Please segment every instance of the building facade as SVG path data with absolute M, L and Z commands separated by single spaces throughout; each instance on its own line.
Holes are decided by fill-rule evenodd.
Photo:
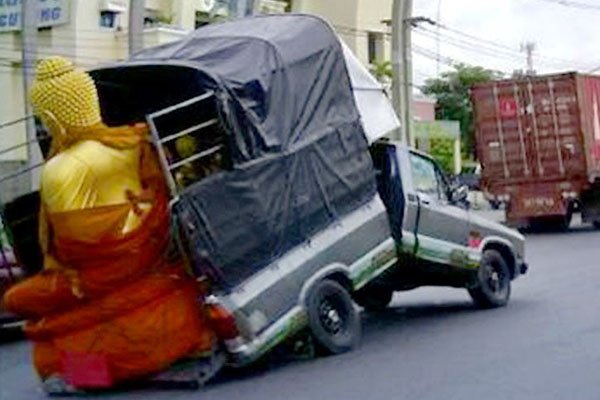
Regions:
M 254 12 L 263 13 L 294 12 L 320 15 L 331 23 L 340 36 L 364 63 L 368 64 L 390 59 L 389 19 L 393 0 L 145 0 L 145 29 L 143 35 L 144 46 L 153 46 L 180 38 L 190 31 L 205 24 L 231 18 L 247 9 L 253 8 Z M 67 57 L 80 67 L 89 68 L 105 63 L 126 58 L 128 53 L 129 0 L 38 0 L 38 16 L 37 57 L 60 55 Z M 2 126 L 7 122 L 14 121 L 25 116 L 21 37 L 21 0 L 4 0 L 0 5 L 0 87 L 5 99 L 0 106 L 0 151 L 25 141 L 25 123 L 16 123 L 9 126 Z M 26 163 L 27 156 L 26 149 L 22 148 L 0 155 L 0 177 Z M 15 191 L 4 187 L 0 191 L 5 193 Z M 5 198 L 0 192 L 0 202 Z

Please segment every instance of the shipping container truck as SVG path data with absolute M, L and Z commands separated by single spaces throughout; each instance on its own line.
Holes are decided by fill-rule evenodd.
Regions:
M 591 223 L 600 229 L 600 119 L 599 115 L 600 77 L 575 73 L 566 73 L 489 82 L 475 85 L 471 89 L 478 156 L 482 165 L 482 187 L 489 199 L 506 203 L 507 222 L 511 225 L 521 227 L 542 225 L 567 230 L 574 212 L 581 212 L 583 221 Z

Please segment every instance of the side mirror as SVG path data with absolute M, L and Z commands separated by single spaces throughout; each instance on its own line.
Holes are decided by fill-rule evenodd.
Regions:
M 470 205 L 468 199 L 469 189 L 467 185 L 462 185 L 457 187 L 452 190 L 451 195 L 451 201 L 453 204 L 462 206 L 468 209 Z

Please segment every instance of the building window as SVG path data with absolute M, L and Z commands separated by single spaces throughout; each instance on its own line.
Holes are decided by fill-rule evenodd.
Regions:
M 116 26 L 117 17 L 117 13 L 112 11 L 101 11 L 100 14 L 100 26 L 104 28 L 115 28 Z
M 378 61 L 382 61 L 384 57 L 383 51 L 384 43 L 384 34 L 377 32 L 368 32 L 367 36 L 368 42 L 368 62 L 372 64 Z
M 273 0 L 260 0 L 258 6 L 259 12 L 263 14 L 274 14 L 285 13 L 289 5 L 289 3 L 285 1 Z

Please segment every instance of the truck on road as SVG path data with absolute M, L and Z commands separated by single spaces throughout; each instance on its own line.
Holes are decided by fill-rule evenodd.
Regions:
M 540 226 L 567 229 L 574 212 L 581 211 L 583 222 L 590 222 L 600 229 L 600 111 L 599 107 L 600 89 L 600 77 L 575 73 L 535 76 L 519 79 L 496 81 L 475 85 L 471 90 L 478 155 L 482 166 L 482 184 L 485 192 L 491 200 L 505 202 L 507 222 L 515 227 Z
M 252 18 L 205 27 L 178 42 L 144 50 L 131 59 L 89 72 L 97 85 L 105 123 L 116 126 L 147 121 L 169 190 L 174 243 L 193 276 L 208 283 L 206 301 L 214 313 L 209 316 L 220 340 L 219 359 L 211 359 L 202 383 L 216 372 L 224 361 L 233 366 L 247 365 L 301 331 L 310 332 L 321 349 L 334 354 L 352 350 L 360 336 L 360 315 L 352 300 L 367 309 L 381 309 L 390 302 L 393 292 L 428 285 L 466 287 L 478 306 L 499 308 L 509 301 L 511 280 L 526 272 L 523 235 L 500 224 L 482 219 L 469 212 L 465 202 L 467 191 L 464 187 L 451 187 L 438 165 L 427 155 L 382 138 L 399 123 L 380 85 L 366 70 L 324 21 L 312 16 L 286 15 Z M 30 236 L 35 237 L 35 224 L 31 224 Z M 26 207 L 35 216 L 38 207 Z M 28 239 L 25 235 L 14 238 L 19 242 Z

